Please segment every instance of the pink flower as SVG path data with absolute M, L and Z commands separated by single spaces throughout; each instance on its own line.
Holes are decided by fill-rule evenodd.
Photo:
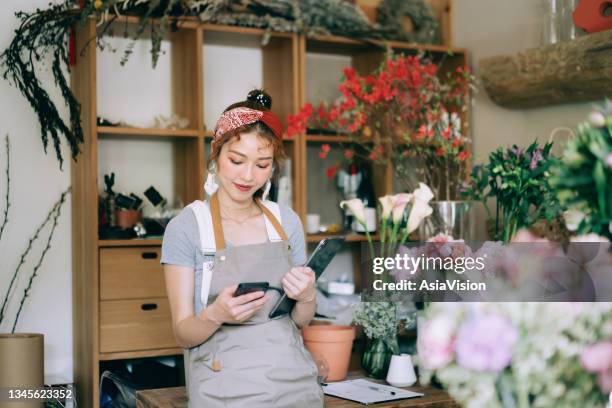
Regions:
M 608 393 L 612 392 L 612 341 L 604 341 L 592 345 L 587 348 L 581 353 L 580 360 L 582 365 L 586 371 L 598 374 L 598 383 L 603 393 Z
M 420 362 L 423 368 L 433 370 L 442 368 L 449 364 L 454 358 L 455 338 L 456 322 L 449 316 L 439 315 L 425 322 L 419 334 L 417 341 L 417 345 Z

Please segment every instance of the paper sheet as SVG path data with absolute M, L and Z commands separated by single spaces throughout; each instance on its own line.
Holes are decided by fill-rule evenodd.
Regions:
M 326 395 L 334 396 L 361 403 L 366 405 L 380 402 L 419 397 L 425 394 L 410 391 L 390 386 L 380 384 L 363 379 L 356 379 L 330 383 L 323 386 L 323 390 Z

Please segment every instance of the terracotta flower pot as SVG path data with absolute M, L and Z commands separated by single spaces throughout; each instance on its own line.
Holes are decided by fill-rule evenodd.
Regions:
M 306 326 L 302 330 L 305 345 L 312 355 L 324 358 L 329 366 L 329 372 L 325 381 L 338 381 L 346 378 L 348 370 L 350 359 L 353 341 L 355 337 L 355 328 L 351 326 L 323 325 Z
M 127 229 L 132 228 L 135 224 L 139 222 L 141 213 L 137 210 L 128 210 L 122 209 L 116 211 L 115 216 L 116 214 L 116 220 L 117 226 L 123 229 Z

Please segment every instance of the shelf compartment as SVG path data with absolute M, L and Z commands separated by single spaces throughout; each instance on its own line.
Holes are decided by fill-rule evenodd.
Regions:
M 272 109 L 283 122 L 288 115 L 296 112 L 298 108 L 298 79 L 298 34 L 289 34 L 271 33 L 269 38 L 264 36 L 263 30 L 253 29 L 236 30 L 236 28 L 204 26 L 203 33 L 204 122 L 206 129 L 213 130 L 218 118 L 226 107 L 233 103 L 246 99 L 247 93 L 256 87 L 265 89 L 273 99 Z M 250 68 L 245 71 L 245 66 Z

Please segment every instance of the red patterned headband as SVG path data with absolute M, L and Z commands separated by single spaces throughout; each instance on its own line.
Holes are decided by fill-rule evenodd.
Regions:
M 268 126 L 279 140 L 282 140 L 282 124 L 279 118 L 272 111 L 261 111 L 245 107 L 237 107 L 223 113 L 217 122 L 214 135 L 214 141 L 217 141 L 221 136 L 227 132 L 241 127 L 245 125 L 261 121 Z

